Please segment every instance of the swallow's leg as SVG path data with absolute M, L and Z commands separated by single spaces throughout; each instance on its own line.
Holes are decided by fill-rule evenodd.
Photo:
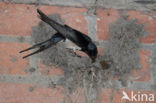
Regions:
M 54 35 L 49 39 L 45 41 L 32 46 L 32 47 L 26 49 L 19 52 L 20 53 L 27 51 L 32 49 L 39 48 L 38 50 L 34 52 L 23 57 L 24 58 L 25 58 L 34 54 L 36 54 L 46 49 L 55 44 L 56 44 L 62 40 L 66 40 L 65 39 L 61 34 L 57 33 Z
M 75 46 L 72 47 L 71 45 L 70 47 L 66 47 L 66 49 L 71 50 L 73 50 L 75 53 L 78 49 L 78 51 L 82 50 L 78 47 L 73 47 Z

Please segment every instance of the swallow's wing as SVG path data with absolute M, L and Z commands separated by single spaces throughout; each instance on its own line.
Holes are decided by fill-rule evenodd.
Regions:
M 39 13 L 38 17 L 43 21 L 48 24 L 54 29 L 65 37 L 65 33 L 66 31 L 65 27 L 54 20 L 50 18 L 40 10 L 38 9 L 37 8 L 38 15 Z
M 79 31 L 74 29 L 71 27 L 67 25 L 64 25 L 64 27 L 69 28 L 74 31 L 75 31 L 75 33 L 79 36 L 84 38 L 88 41 L 92 41 L 90 37 L 83 33 Z
M 84 34 L 82 35 L 86 40 L 91 41 L 93 40 L 88 36 Z

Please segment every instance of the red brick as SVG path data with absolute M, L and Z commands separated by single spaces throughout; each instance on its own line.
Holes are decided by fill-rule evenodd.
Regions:
M 134 11 L 130 11 L 128 12 L 129 14 L 129 19 L 138 19 L 138 22 L 144 24 L 146 28 L 146 31 L 150 32 L 148 33 L 150 34 L 146 37 L 145 38 L 141 38 L 141 41 L 144 43 L 156 43 L 156 28 L 155 30 L 156 26 L 156 18 L 153 17 L 149 15 L 142 13 L 144 12 Z M 151 15 L 155 16 L 155 13 L 151 13 Z
M 41 62 L 40 61 L 39 70 L 42 76 L 43 75 L 49 75 L 53 76 L 58 75 L 63 75 L 64 73 L 62 69 L 60 68 L 56 68 L 53 66 L 47 66 L 45 65 Z
M 99 92 L 101 92 L 101 97 L 100 95 L 101 99 L 101 103 L 111 103 L 112 90 L 110 89 L 103 89 Z
M 69 100 L 73 101 L 72 103 L 87 103 L 85 101 L 85 96 L 84 89 L 82 88 L 77 89 L 76 91 L 71 94 L 68 94 L 66 90 L 63 88 L 59 86 L 56 86 L 56 88 L 48 88 L 39 86 L 34 84 L 35 85 L 25 84 L 14 84 L 4 83 L 0 83 L 0 103 L 65 103 L 71 103 Z
M 56 89 L 51 88 L 37 87 L 33 85 L 21 84 L 14 84 L 0 83 L 0 103 L 61 103 L 63 101 L 64 97 L 64 93 L 63 93 L 61 88 L 59 87 L 54 88 Z M 31 91 L 30 88 L 33 88 Z
M 97 12 L 97 17 L 98 17 L 97 21 L 97 25 L 98 29 L 97 28 L 98 38 L 100 40 L 108 40 L 109 38 L 109 27 L 111 23 L 116 21 L 119 17 L 119 14 L 117 10 L 112 9 L 108 10 L 98 9 Z
M 132 71 L 133 82 L 134 81 L 140 81 L 149 82 L 151 78 L 151 76 L 150 63 L 149 59 L 151 55 L 151 51 L 149 50 L 141 50 L 140 53 L 140 63 L 142 66 L 142 68 L 138 70 L 136 70 L 136 69 Z
M 38 19 L 36 10 L 38 7 L 42 9 L 41 10 L 47 14 L 51 14 L 56 13 L 60 14 L 63 19 L 65 19 L 65 23 L 74 28 L 81 31 L 81 32 L 88 33 L 88 27 L 87 22 L 84 17 L 83 14 L 83 12 L 86 12 L 86 9 L 82 8 L 66 7 L 47 6 L 38 6 L 22 4 L 13 4 L 3 3 L 4 2 L 0 3 L 0 10 L 1 8 L 0 17 L 0 34 L 13 35 L 30 35 L 32 31 L 32 27 L 36 25 L 37 25 L 40 20 Z
M 71 94 L 70 93 L 70 98 L 72 101 L 72 103 L 86 103 L 85 97 L 85 93 L 84 88 L 78 88 L 78 89 Z M 70 103 L 69 99 L 67 99 L 67 103 Z
M 32 26 L 36 25 L 39 20 L 38 18 L 37 20 L 36 11 L 36 7 L 34 6 L 27 5 L 21 4 L 23 5 L 17 4 L 13 4 L 3 3 L 4 2 L 0 3 L 0 10 L 1 8 L 0 17 L 0 34 L 13 35 L 30 35 L 30 34 L 32 30 Z
M 1 42 L 0 45 L 0 74 L 20 74 L 25 75 L 26 73 L 24 72 L 24 68 L 25 69 L 29 68 L 29 60 L 27 59 L 22 59 L 22 57 L 23 55 L 19 54 L 19 50 L 20 51 L 24 49 L 29 47 L 29 45 L 25 43 L 5 43 Z M 25 55 L 27 54 L 23 54 Z
M 128 96 L 131 100 L 131 93 L 134 92 L 132 93 L 137 94 L 136 99 L 139 94 L 141 95 L 142 94 L 147 94 L 147 95 L 151 94 L 156 95 L 156 92 L 154 91 L 150 91 L 136 90 L 131 90 L 117 89 L 118 90 L 114 90 L 113 94 L 114 92 L 113 102 L 111 103 L 153 103 L 155 102 L 151 102 L 145 101 L 145 98 L 144 101 L 140 101 L 142 100 L 135 102 L 137 101 L 132 100 L 134 101 L 130 101 L 123 99 L 122 100 L 123 95 L 123 91 L 127 93 Z

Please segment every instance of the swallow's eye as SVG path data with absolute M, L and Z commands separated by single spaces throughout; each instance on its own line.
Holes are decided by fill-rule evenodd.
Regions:
M 89 51 L 90 50 L 94 50 L 96 46 L 92 43 L 89 43 L 88 46 Z

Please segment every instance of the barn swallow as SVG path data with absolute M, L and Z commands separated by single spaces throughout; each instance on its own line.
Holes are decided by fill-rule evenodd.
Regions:
M 39 18 L 43 21 L 48 24 L 54 29 L 57 31 L 57 34 L 53 35 L 50 39 L 35 45 L 27 49 L 20 51 L 20 53 L 30 50 L 30 49 L 39 48 L 39 50 L 35 51 L 35 52 L 23 57 L 24 58 L 25 58 L 32 55 L 42 51 L 48 48 L 54 44 L 56 44 L 62 40 L 68 39 L 74 43 L 81 48 L 81 51 L 85 52 L 92 60 L 92 62 L 95 62 L 97 55 L 98 51 L 96 46 L 93 42 L 90 37 L 86 35 L 81 32 L 74 29 L 67 25 L 62 25 L 58 23 L 51 19 L 41 11 L 42 10 L 37 9 L 38 15 L 39 13 Z

